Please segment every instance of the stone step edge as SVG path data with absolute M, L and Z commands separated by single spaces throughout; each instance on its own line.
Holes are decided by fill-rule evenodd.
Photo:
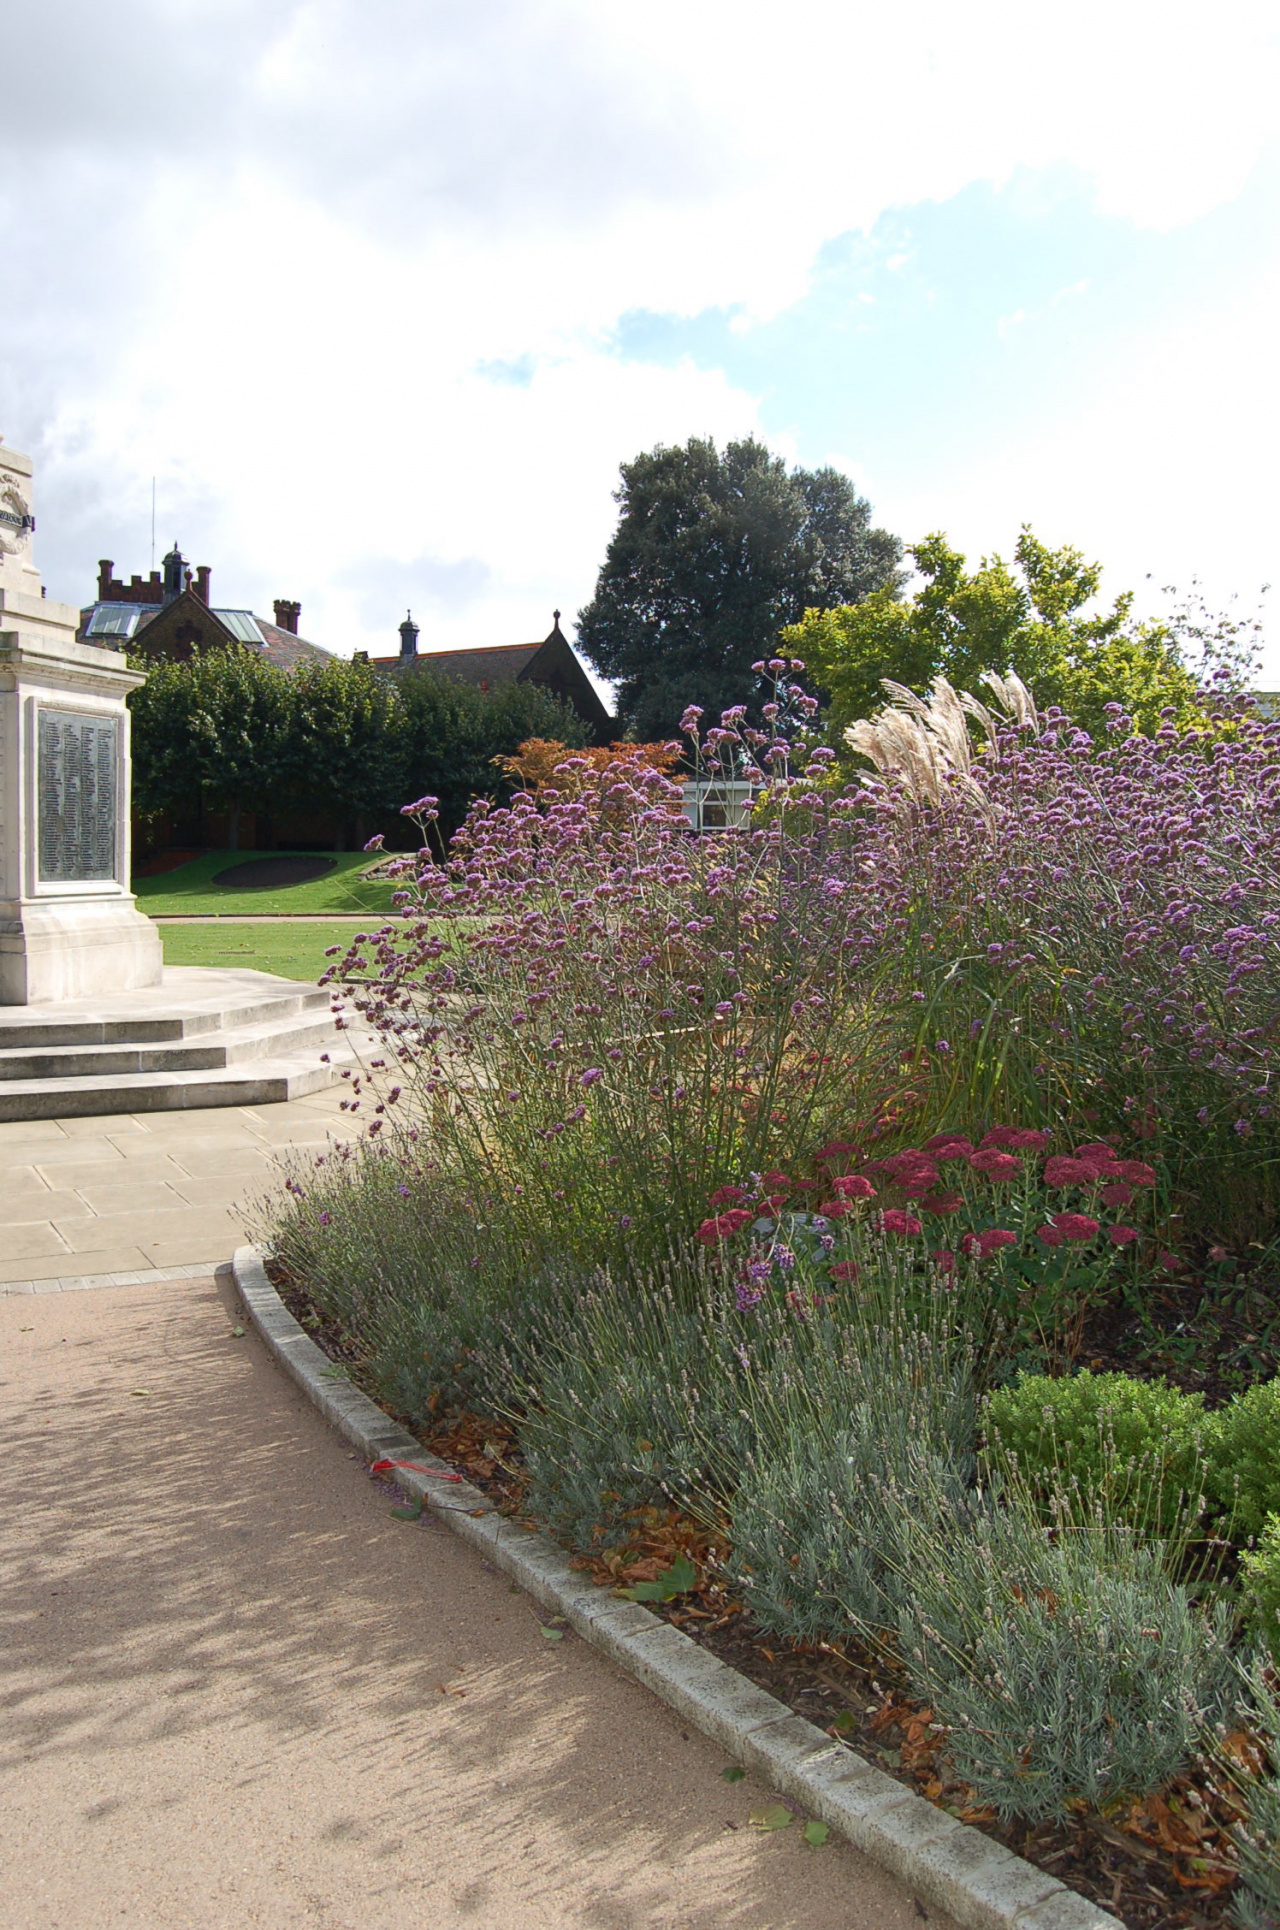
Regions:
M 333 1043 L 319 1038 L 294 1050 L 266 1051 L 259 1057 L 244 1057 L 222 1065 L 190 1068 L 156 1068 L 143 1072 L 65 1073 L 42 1078 L 0 1079 L 0 1101 L 10 1094 L 29 1096 L 45 1090 L 74 1093 L 118 1088 L 126 1094 L 168 1086 L 216 1086 L 265 1076 L 277 1079 L 313 1070 L 327 1082 L 346 1068 L 358 1072 L 360 1063 L 357 1047 L 370 1042 L 362 1035 L 334 1034 Z M 290 1043 L 286 1037 L 280 1042 L 286 1049 Z M 318 1050 L 323 1043 L 327 1057 Z
M 291 1055 L 291 1049 L 334 1040 L 340 1046 L 345 1035 L 337 1031 L 327 1010 L 285 1012 L 234 1027 L 224 1027 L 187 1038 L 154 1042 L 121 1042 L 28 1047 L 0 1047 L 0 1081 L 12 1076 L 8 1069 L 23 1060 L 41 1060 L 66 1071 L 51 1070 L 38 1074 L 22 1072 L 15 1076 L 25 1079 L 80 1076 L 111 1077 L 117 1069 L 77 1074 L 76 1065 L 85 1058 L 153 1056 L 162 1062 L 144 1069 L 148 1073 L 191 1070 L 215 1070 L 239 1063 Z M 177 1064 L 182 1055 L 219 1053 L 224 1057 L 202 1068 Z
M 71 1047 L 167 1045 L 206 1040 L 209 1035 L 290 1016 L 318 1016 L 332 1004 L 327 989 L 299 981 L 293 991 L 284 986 L 234 1005 L 211 1004 L 183 1011 L 174 1006 L 166 1009 L 163 995 L 157 999 L 156 1009 L 147 1019 L 115 1018 L 96 1015 L 59 1021 L 49 1016 L 57 1007 L 28 1007 L 37 1016 L 27 1023 L 16 1023 L 0 1014 L 0 1051 L 56 1050 Z M 80 1036 L 47 1041 L 37 1036 L 43 1032 L 75 1032 L 92 1034 L 123 1026 L 124 1037 Z
M 910 1889 L 921 1901 L 947 1913 L 967 1930 L 1125 1930 L 1118 1919 L 976 1830 L 940 1810 L 801 1717 L 643 1606 L 614 1598 L 571 1567 L 567 1556 L 544 1536 L 506 1521 L 489 1498 L 471 1486 L 397 1469 L 395 1479 L 479 1553 L 763 1781 L 841 1834 Z M 262 1248 L 237 1248 L 232 1264 L 238 1296 L 269 1351 L 330 1422 L 367 1459 L 410 1459 L 445 1474 L 449 1469 L 344 1376 L 289 1313 L 265 1273 Z
M 242 1061 L 236 1066 L 167 1073 L 89 1075 L 43 1080 L 7 1080 L 0 1083 L 0 1122 L 15 1123 L 27 1120 L 209 1110 L 237 1106 L 286 1103 L 335 1085 L 346 1063 L 335 1058 L 328 1064 L 315 1063 L 311 1055 L 288 1058 Z M 356 1070 L 359 1062 L 352 1059 L 349 1069 Z

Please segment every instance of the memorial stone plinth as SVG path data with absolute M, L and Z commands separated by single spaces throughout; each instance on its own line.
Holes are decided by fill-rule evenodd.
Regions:
M 120 653 L 76 642 L 77 609 L 46 598 L 32 560 L 31 461 L 0 444 L 0 1005 L 38 1004 L 158 986 L 164 961 L 155 925 L 136 910 L 130 880 L 130 775 L 128 693 L 145 680 Z

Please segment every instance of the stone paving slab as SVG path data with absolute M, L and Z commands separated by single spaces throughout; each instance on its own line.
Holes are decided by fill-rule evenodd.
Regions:
M 255 1202 L 281 1183 L 283 1161 L 295 1145 L 304 1157 L 322 1148 L 330 1136 L 345 1140 L 351 1132 L 339 1107 L 342 1091 L 330 1088 L 296 1101 L 191 1114 L 173 1112 L 0 1123 L 0 1289 L 58 1277 L 225 1262 L 254 1229 Z

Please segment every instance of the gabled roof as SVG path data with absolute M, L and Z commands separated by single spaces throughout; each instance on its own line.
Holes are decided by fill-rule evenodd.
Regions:
M 263 638 L 262 653 L 269 661 L 285 669 L 294 669 L 307 662 L 324 662 L 332 659 L 332 653 L 300 637 L 261 617 L 254 619 Z
M 105 602 L 89 607 L 83 614 L 80 634 L 85 640 L 116 645 L 130 638 L 143 653 L 168 654 L 166 646 L 190 647 L 225 647 L 232 644 L 255 651 L 280 668 L 294 670 L 304 663 L 330 661 L 332 653 L 247 610 L 212 609 L 190 588 L 160 609 Z M 133 619 L 123 633 L 113 620 L 122 613 Z
M 539 642 L 445 651 L 405 654 L 371 659 L 374 668 L 399 675 L 423 670 L 488 690 L 516 683 L 538 684 L 572 707 L 590 727 L 598 743 L 608 742 L 615 731 L 615 724 L 561 629 L 557 609 L 552 631 Z M 416 642 L 417 629 L 408 618 L 408 628 Z
M 379 669 L 397 668 L 406 662 L 444 676 L 475 684 L 497 684 L 517 681 L 543 648 L 542 641 L 528 644 L 484 646 L 470 649 L 421 652 L 409 660 L 400 655 L 372 658 L 371 664 Z

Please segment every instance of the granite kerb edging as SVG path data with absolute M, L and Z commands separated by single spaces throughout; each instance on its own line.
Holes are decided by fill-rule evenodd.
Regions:
M 486 1496 L 467 1482 L 433 1480 L 431 1473 L 396 1470 L 396 1481 L 502 1572 L 774 1789 L 844 1836 L 921 1898 L 971 1930 L 1125 1930 L 1118 1919 L 976 1830 L 934 1806 L 699 1647 L 690 1637 L 640 1605 L 610 1597 L 571 1567 L 567 1556 L 544 1536 L 506 1520 Z M 453 1472 L 341 1374 L 289 1313 L 267 1277 L 258 1248 L 246 1245 L 235 1252 L 233 1268 L 238 1295 L 267 1348 L 336 1429 L 368 1459 L 410 1459 L 442 1475 Z

